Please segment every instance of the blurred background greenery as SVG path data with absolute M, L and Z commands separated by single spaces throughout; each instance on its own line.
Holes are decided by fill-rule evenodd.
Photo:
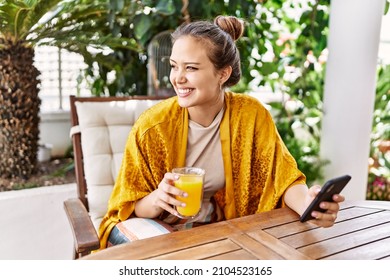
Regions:
M 172 30 L 184 22 L 202 19 L 211 20 L 218 15 L 234 15 L 245 20 L 246 27 L 244 35 L 238 42 L 242 60 L 242 81 L 231 90 L 236 92 L 262 94 L 263 90 L 273 92 L 277 100 L 268 103 L 282 138 L 297 161 L 300 169 L 307 175 L 308 184 L 323 180 L 322 168 L 326 162 L 319 155 L 323 92 L 327 54 L 327 43 L 330 0 L 283 0 L 223 0 L 201 1 L 177 0 L 100 0 L 50 1 L 38 0 L 34 1 L 0 0 L 0 55 L 18 42 L 28 49 L 43 45 L 56 46 L 82 55 L 87 66 L 81 77 L 82 81 L 87 81 L 92 93 L 97 96 L 136 95 L 145 95 L 148 91 L 148 45 L 154 37 L 162 32 Z M 388 192 L 390 179 L 389 152 L 390 131 L 389 122 L 390 66 L 378 63 L 377 93 L 373 125 L 370 156 L 368 197 L 378 199 L 390 199 Z M 386 0 L 386 14 L 389 6 L 389 0 Z M 0 95 L 7 96 L 6 92 L 0 90 Z

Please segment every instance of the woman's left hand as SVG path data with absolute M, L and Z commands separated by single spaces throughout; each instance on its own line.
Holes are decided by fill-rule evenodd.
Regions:
M 339 204 L 345 200 L 344 196 L 340 194 L 336 194 L 332 196 L 333 202 L 327 202 L 325 201 L 320 203 L 320 208 L 327 210 L 324 212 L 314 211 L 310 214 L 315 218 L 308 221 L 309 222 L 321 227 L 329 227 L 333 226 L 338 214 L 339 208 Z M 321 187 L 317 185 L 312 187 L 308 190 L 305 202 L 306 208 L 320 191 Z

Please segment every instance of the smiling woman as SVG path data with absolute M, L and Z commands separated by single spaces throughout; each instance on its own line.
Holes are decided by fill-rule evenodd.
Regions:
M 209 126 L 223 106 L 224 101 L 222 91 L 222 85 L 226 82 L 230 75 L 231 71 L 231 66 L 221 71 L 215 71 L 212 63 L 208 57 L 208 53 L 204 47 L 202 42 L 192 37 L 185 37 L 176 41 L 173 47 L 171 57 L 171 65 L 172 65 L 170 77 L 171 82 L 178 96 L 178 102 L 181 107 L 188 108 L 191 120 L 205 127 Z
M 127 242 L 126 239 L 117 240 L 116 229 L 121 230 L 122 225 L 135 218 L 156 219 L 167 224 L 175 230 L 181 230 L 270 210 L 278 207 L 287 206 L 299 214 L 307 207 L 320 187 L 307 188 L 305 180 L 305 176 L 298 168 L 295 160 L 289 152 L 279 135 L 270 113 L 258 100 L 248 95 L 231 92 L 229 88 L 237 84 L 241 78 L 240 56 L 236 43 L 243 33 L 244 23 L 235 16 L 217 16 L 214 21 L 199 21 L 181 25 L 172 33 L 173 45 L 170 58 L 171 68 L 170 80 L 177 95 L 155 105 L 141 115 L 133 126 L 127 139 L 122 164 L 109 200 L 108 209 L 99 227 L 101 250 L 109 245 Z M 184 219 L 178 214 L 177 207 L 187 207 L 179 198 L 187 198 L 192 194 L 176 187 L 175 183 L 179 179 L 172 169 L 186 166 L 205 169 L 204 191 L 200 213 L 196 218 Z M 344 200 L 343 195 L 335 195 L 332 201 L 321 206 L 324 212 L 313 211 L 312 215 L 317 218 L 312 222 L 321 227 L 332 227 L 339 208 L 338 203 Z

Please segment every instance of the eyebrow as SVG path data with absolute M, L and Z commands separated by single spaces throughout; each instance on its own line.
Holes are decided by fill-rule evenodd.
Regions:
M 184 64 L 192 64 L 199 65 L 202 63 L 196 62 L 184 62 Z M 176 61 L 170 58 L 170 61 L 176 63 L 178 63 Z

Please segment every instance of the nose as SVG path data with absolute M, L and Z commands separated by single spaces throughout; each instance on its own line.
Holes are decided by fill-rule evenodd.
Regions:
M 181 70 L 177 70 L 175 71 L 171 71 L 171 81 L 172 83 L 176 83 L 181 84 L 179 83 L 184 83 L 186 80 L 185 72 Z

